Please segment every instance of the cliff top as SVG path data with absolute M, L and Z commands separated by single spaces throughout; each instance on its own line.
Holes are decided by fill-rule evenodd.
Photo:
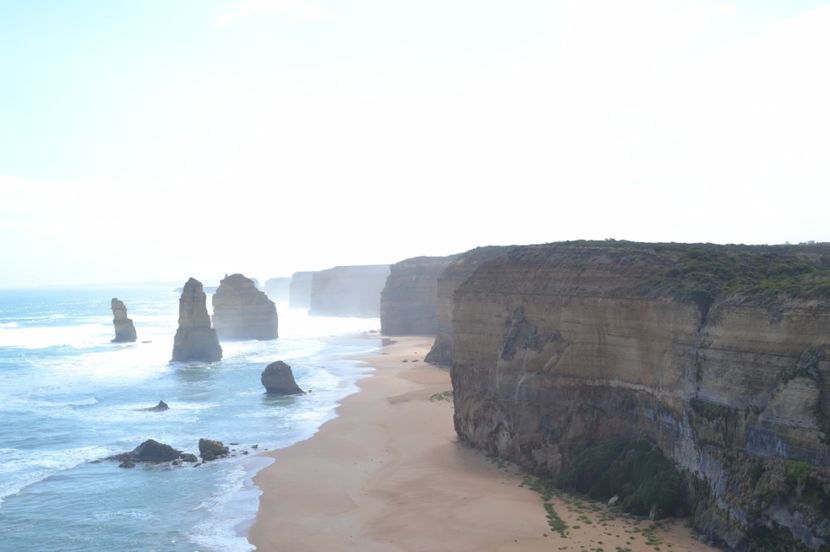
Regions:
M 589 268 L 614 276 L 615 286 L 609 291 L 606 279 L 603 286 L 608 292 L 617 295 L 628 294 L 653 297 L 667 296 L 696 303 L 704 311 L 716 300 L 769 304 L 790 299 L 830 300 L 830 243 L 790 245 L 730 245 L 663 243 L 645 243 L 609 240 L 605 241 L 571 241 L 509 248 L 497 258 L 506 258 L 517 266 L 546 266 L 572 273 L 572 285 L 589 287 L 598 283 L 595 273 L 593 281 Z

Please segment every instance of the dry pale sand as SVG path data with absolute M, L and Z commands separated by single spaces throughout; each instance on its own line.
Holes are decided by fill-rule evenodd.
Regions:
M 451 390 L 448 372 L 422 362 L 433 340 L 425 337 L 395 337 L 395 342 L 365 361 L 376 368 L 374 375 L 360 381 L 360 392 L 347 398 L 338 410 L 340 416 L 324 425 L 313 438 L 285 449 L 268 452 L 276 461 L 254 478 L 263 491 L 258 516 L 248 535 L 259 551 L 523 551 L 582 550 L 682 551 L 710 549 L 693 539 L 682 521 L 660 524 L 612 516 L 604 506 L 568 497 L 553 498 L 554 508 L 568 527 L 565 537 L 550 529 L 540 494 L 521 486 L 522 477 L 514 468 L 486 459 L 482 454 L 458 444 L 453 428 L 451 398 L 443 393 Z

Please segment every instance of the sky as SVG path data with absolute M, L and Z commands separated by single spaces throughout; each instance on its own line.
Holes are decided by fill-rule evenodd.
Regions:
M 346 264 L 390 263 L 418 255 L 447 255 L 481 245 L 539 243 L 575 239 L 742 243 L 830 241 L 830 1 L 718 0 L 408 0 L 0 0 L 0 287 L 197 279 L 211 283 L 234 271 L 261 279 Z

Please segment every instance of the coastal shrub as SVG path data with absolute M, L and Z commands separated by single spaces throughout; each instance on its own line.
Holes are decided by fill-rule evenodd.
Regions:
M 729 248 L 707 247 L 695 247 L 681 251 L 675 267 L 667 271 L 664 279 L 656 285 L 673 293 L 677 298 L 695 303 L 704 315 L 715 299 L 722 296 L 735 295 L 765 303 L 771 303 L 786 298 L 830 298 L 830 267 L 825 259 L 811 262 L 797 255 L 794 248 L 767 248 L 763 252 L 753 253 L 744 252 L 740 253 L 730 252 Z
M 685 513 L 685 496 L 682 477 L 665 457 L 657 446 L 647 441 L 610 440 L 582 451 L 559 477 L 557 484 L 564 489 L 584 493 L 593 498 L 605 500 L 613 496 L 619 496 L 624 511 L 637 515 L 648 516 L 654 507 L 661 515 L 679 515 Z

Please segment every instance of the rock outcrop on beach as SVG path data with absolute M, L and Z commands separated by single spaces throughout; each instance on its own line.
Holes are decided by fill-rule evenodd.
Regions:
M 304 392 L 296 383 L 291 369 L 289 365 L 282 361 L 277 361 L 268 365 L 261 374 L 261 383 L 266 388 L 266 392 L 270 394 L 285 395 L 290 395 L 303 394 Z
M 250 339 L 265 340 L 276 339 L 278 335 L 278 319 L 275 305 L 264 292 L 257 289 L 253 281 L 241 274 L 233 274 L 222 279 L 218 288 L 212 298 L 213 312 L 213 326 L 220 340 L 243 340 Z
M 291 281 L 291 277 L 277 277 L 266 280 L 265 285 L 265 292 L 272 301 L 279 302 L 289 302 L 289 290 Z
M 454 420 L 459 439 L 553 479 L 570 468 L 581 451 L 619 439 L 654 443 L 681 473 L 695 527 L 711 539 L 737 550 L 818 550 L 830 544 L 830 246 L 734 246 L 575 242 L 513 248 L 482 262 L 455 292 L 452 312 Z
M 341 266 L 313 273 L 309 311 L 310 315 L 349 317 L 378 317 L 380 313 L 380 295 L 389 274 L 389 265 L 363 265 L 361 266 Z
M 123 302 L 116 298 L 111 298 L 111 307 L 113 315 L 113 322 L 115 333 L 115 338 L 110 341 L 115 342 L 136 342 L 137 336 L 133 321 L 127 316 L 127 308 Z
M 296 272 L 292 275 L 289 287 L 289 306 L 292 308 L 308 308 L 310 304 L 311 293 L 313 272 L 309 271 Z
M 191 277 L 184 286 L 179 303 L 179 313 L 178 328 L 175 335 L 172 361 L 177 362 L 193 361 L 214 362 L 222 359 L 222 350 L 215 331 L 211 326 L 211 321 L 206 308 L 206 296 L 199 281 Z
M 451 261 L 439 277 L 437 282 L 435 342 L 424 361 L 449 368 L 452 363 L 453 338 L 452 325 L 453 293 L 475 270 L 484 261 L 507 250 L 507 247 L 495 246 L 488 246 L 474 249 L 459 255 L 455 255 Z
M 381 294 L 381 332 L 386 335 L 435 335 L 437 331 L 437 300 L 438 280 L 448 266 L 457 256 L 443 257 L 418 257 L 405 260 L 390 266 L 390 273 Z
M 229 448 L 219 441 L 201 438 L 199 441 L 199 448 L 200 456 L 203 461 L 209 461 L 228 456 L 230 453 Z
M 132 467 L 136 463 L 144 462 L 151 463 L 157 463 L 170 462 L 178 460 L 191 461 L 188 459 L 193 456 L 176 449 L 167 444 L 161 443 L 152 439 L 148 439 L 129 452 L 122 453 L 108 458 L 108 460 L 114 460 L 122 463 L 121 467 Z

